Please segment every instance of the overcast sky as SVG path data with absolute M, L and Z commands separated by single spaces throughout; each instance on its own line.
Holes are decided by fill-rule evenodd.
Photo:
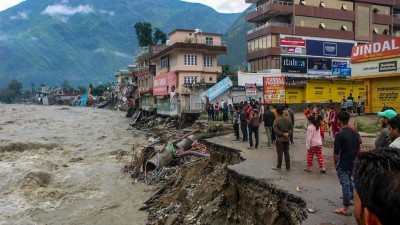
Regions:
M 245 0 L 185 0 L 183 1 L 190 2 L 196 2 L 204 4 L 209 6 L 215 9 L 216 11 L 224 13 L 242 12 L 251 4 L 247 4 L 246 5 Z M 23 1 L 24 0 L 0 0 L 0 11 L 2 11 L 19 3 Z

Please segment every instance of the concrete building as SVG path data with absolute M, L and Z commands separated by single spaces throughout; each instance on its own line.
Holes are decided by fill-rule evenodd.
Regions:
M 399 36 L 394 38 L 380 41 L 354 47 L 351 60 L 353 72 L 351 79 L 360 80 L 364 80 L 365 93 L 362 97 L 364 98 L 365 113 L 376 113 L 382 110 L 383 106 L 395 108 L 398 112 L 400 109 L 400 74 L 399 70 L 400 60 L 400 40 Z
M 151 56 L 151 65 L 155 66 L 156 75 L 153 79 L 153 87 L 152 85 L 153 94 L 156 98 L 156 103 L 157 113 L 164 115 L 179 115 L 183 112 L 204 111 L 205 107 L 205 103 L 201 101 L 200 95 L 208 88 L 217 83 L 217 74 L 222 72 L 222 68 L 217 65 L 217 56 L 220 54 L 225 54 L 228 50 L 221 40 L 222 34 L 208 33 L 199 29 L 191 30 L 176 29 L 169 34 L 169 39 L 167 48 Z
M 282 69 L 282 75 L 288 77 L 323 77 L 340 76 L 349 77 L 351 73 L 351 68 L 348 62 L 350 58 L 350 48 L 356 44 L 382 40 L 394 36 L 400 36 L 400 0 L 357 0 L 353 1 L 331 0 L 245 0 L 245 3 L 254 3 L 257 7 L 246 15 L 246 21 L 255 25 L 255 29 L 249 30 L 246 37 L 248 45 L 247 59 L 251 73 L 271 69 Z
M 150 60 L 151 56 L 158 53 L 168 47 L 164 45 L 152 45 L 151 46 L 141 47 L 138 51 L 135 56 L 136 67 L 134 71 L 137 83 L 137 91 L 134 97 L 139 99 L 139 107 L 148 113 L 154 111 L 156 107 L 155 104 L 155 100 L 153 94 L 153 78 L 156 73 L 156 66 L 151 64 Z

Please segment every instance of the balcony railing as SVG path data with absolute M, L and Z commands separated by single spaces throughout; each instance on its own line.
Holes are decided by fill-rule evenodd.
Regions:
M 249 13 L 250 13 L 260 10 L 264 9 L 266 7 L 271 4 L 276 4 L 287 5 L 291 5 L 293 4 L 292 1 L 287 1 L 275 0 L 271 0 L 267 2 L 250 11 Z
M 263 25 L 255 28 L 247 32 L 247 34 L 251 34 L 252 33 L 263 29 L 267 27 L 274 26 L 285 27 L 289 27 L 293 26 L 289 23 L 275 22 L 268 22 Z

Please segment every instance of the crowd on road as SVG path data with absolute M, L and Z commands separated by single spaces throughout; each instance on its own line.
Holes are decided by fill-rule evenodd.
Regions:
M 326 173 L 324 158 L 322 154 L 322 143 L 325 133 L 333 136 L 334 142 L 333 160 L 337 176 L 342 189 L 343 206 L 332 212 L 346 216 L 353 215 L 348 206 L 354 205 L 354 216 L 359 224 L 396 224 L 400 217 L 400 117 L 393 108 L 389 108 L 378 113 L 382 126 L 375 142 L 375 150 L 361 153 L 362 138 L 356 128 L 349 123 L 350 117 L 354 112 L 354 106 L 359 116 L 363 106 L 363 102 L 359 95 L 354 105 L 354 98 L 350 94 L 347 99 L 343 97 L 338 110 L 331 99 L 327 113 L 322 105 L 309 105 L 304 112 L 307 122 L 306 148 L 307 154 L 304 171 L 311 172 L 313 165 L 313 158 L 316 157 L 321 173 Z M 277 157 L 277 163 L 272 170 L 281 170 L 283 158 L 284 158 L 286 170 L 290 170 L 290 161 L 289 146 L 293 143 L 294 113 L 288 105 L 269 105 L 261 103 L 261 99 L 257 100 L 251 100 L 232 105 L 223 102 L 210 106 L 209 119 L 214 119 L 221 111 L 223 121 L 227 121 L 231 114 L 235 137 L 235 141 L 240 141 L 240 135 L 242 141 L 250 143 L 248 149 L 257 149 L 259 145 L 259 128 L 263 123 L 267 139 L 267 147 L 271 149 L 274 143 L 276 147 Z

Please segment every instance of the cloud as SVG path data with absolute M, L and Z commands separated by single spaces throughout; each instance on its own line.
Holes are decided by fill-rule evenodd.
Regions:
M 11 21 L 12 20 L 16 20 L 21 19 L 19 20 L 24 20 L 28 19 L 28 13 L 26 12 L 18 12 L 17 15 L 10 16 Z
M 114 16 L 115 14 L 115 12 L 113 11 L 100 10 L 100 13 L 104 14 L 108 14 L 110 16 Z
M 117 51 L 112 51 L 102 48 L 98 48 L 100 49 L 97 49 L 93 52 L 98 53 L 107 54 L 111 54 L 117 57 L 128 59 L 133 59 L 133 56 L 132 56 L 128 54 Z
M 235 1 L 237 2 L 231 1 L 227 1 L 225 2 L 220 4 L 215 7 L 215 9 L 219 12 L 228 13 L 237 12 L 241 12 L 245 10 L 249 5 L 247 3 L 246 5 L 241 2 Z
M 62 17 L 71 16 L 78 13 L 85 14 L 86 14 L 90 13 L 94 11 L 92 7 L 88 5 L 80 5 L 76 7 L 70 7 L 66 5 L 58 4 L 56 5 L 52 5 L 45 7 L 47 8 L 40 13 L 42 14 L 46 14 L 53 17 Z

